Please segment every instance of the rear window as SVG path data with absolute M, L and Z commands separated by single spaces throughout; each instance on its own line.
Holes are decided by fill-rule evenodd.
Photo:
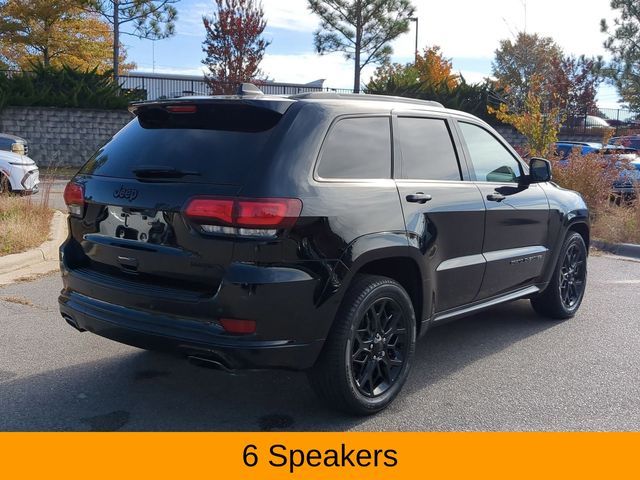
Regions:
M 248 172 L 253 171 L 258 163 L 264 160 L 266 148 L 275 126 L 283 115 L 267 109 L 243 106 L 199 105 L 197 113 L 183 113 L 169 114 L 160 108 L 140 112 L 138 116 L 116 135 L 85 164 L 80 173 L 101 176 L 128 178 L 136 177 L 136 172 L 143 170 L 159 171 L 174 170 L 188 173 L 178 179 L 183 182 L 241 185 Z
M 365 117 L 361 118 L 348 118 L 340 120 L 332 127 L 323 145 L 317 172 L 319 177 L 326 179 L 387 179 L 391 177 L 391 126 L 389 117 Z

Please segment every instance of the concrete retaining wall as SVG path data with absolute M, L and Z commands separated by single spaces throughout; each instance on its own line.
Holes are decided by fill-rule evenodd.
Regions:
M 8 107 L 0 111 L 0 132 L 17 135 L 26 139 L 29 144 L 29 156 L 34 159 L 39 166 L 80 166 L 102 145 L 133 118 L 128 111 L 37 107 Z

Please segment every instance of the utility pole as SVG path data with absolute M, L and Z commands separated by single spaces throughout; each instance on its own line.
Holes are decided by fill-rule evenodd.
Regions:
M 119 83 L 119 30 L 119 10 L 120 6 L 119 4 L 119 0 L 114 0 L 113 3 L 114 10 L 113 13 L 114 40 L 113 49 L 113 66 L 114 72 L 113 72 L 115 84 L 118 85 Z
M 409 18 L 410 21 L 415 22 L 416 26 L 415 39 L 415 62 L 416 64 L 418 60 L 419 50 L 419 18 L 417 17 L 413 17 Z

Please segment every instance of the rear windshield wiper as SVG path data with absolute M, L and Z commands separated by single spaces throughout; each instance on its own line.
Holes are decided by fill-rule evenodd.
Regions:
M 152 166 L 142 166 L 133 170 L 133 173 L 140 178 L 181 178 L 187 176 L 199 176 L 202 174 L 196 171 L 180 170 L 172 167 Z

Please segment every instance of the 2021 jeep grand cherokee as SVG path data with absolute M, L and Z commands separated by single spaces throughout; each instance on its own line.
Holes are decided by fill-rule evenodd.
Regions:
M 132 105 L 136 118 L 94 155 L 67 186 L 64 196 L 70 212 L 70 235 L 60 250 L 64 288 L 59 299 L 61 314 L 73 327 L 135 346 L 176 351 L 200 363 L 225 370 L 252 368 L 282 368 L 307 370 L 315 390 L 337 408 L 361 414 L 377 412 L 393 400 L 408 376 L 416 339 L 432 325 L 506 301 L 529 297 L 539 313 L 557 320 L 573 316 L 584 295 L 589 238 L 588 209 L 579 195 L 550 183 L 549 162 L 535 158 L 530 169 L 493 129 L 472 115 L 446 109 L 437 103 L 385 97 L 320 94 L 274 97 L 245 86 L 244 93 L 233 97 L 185 98 Z

